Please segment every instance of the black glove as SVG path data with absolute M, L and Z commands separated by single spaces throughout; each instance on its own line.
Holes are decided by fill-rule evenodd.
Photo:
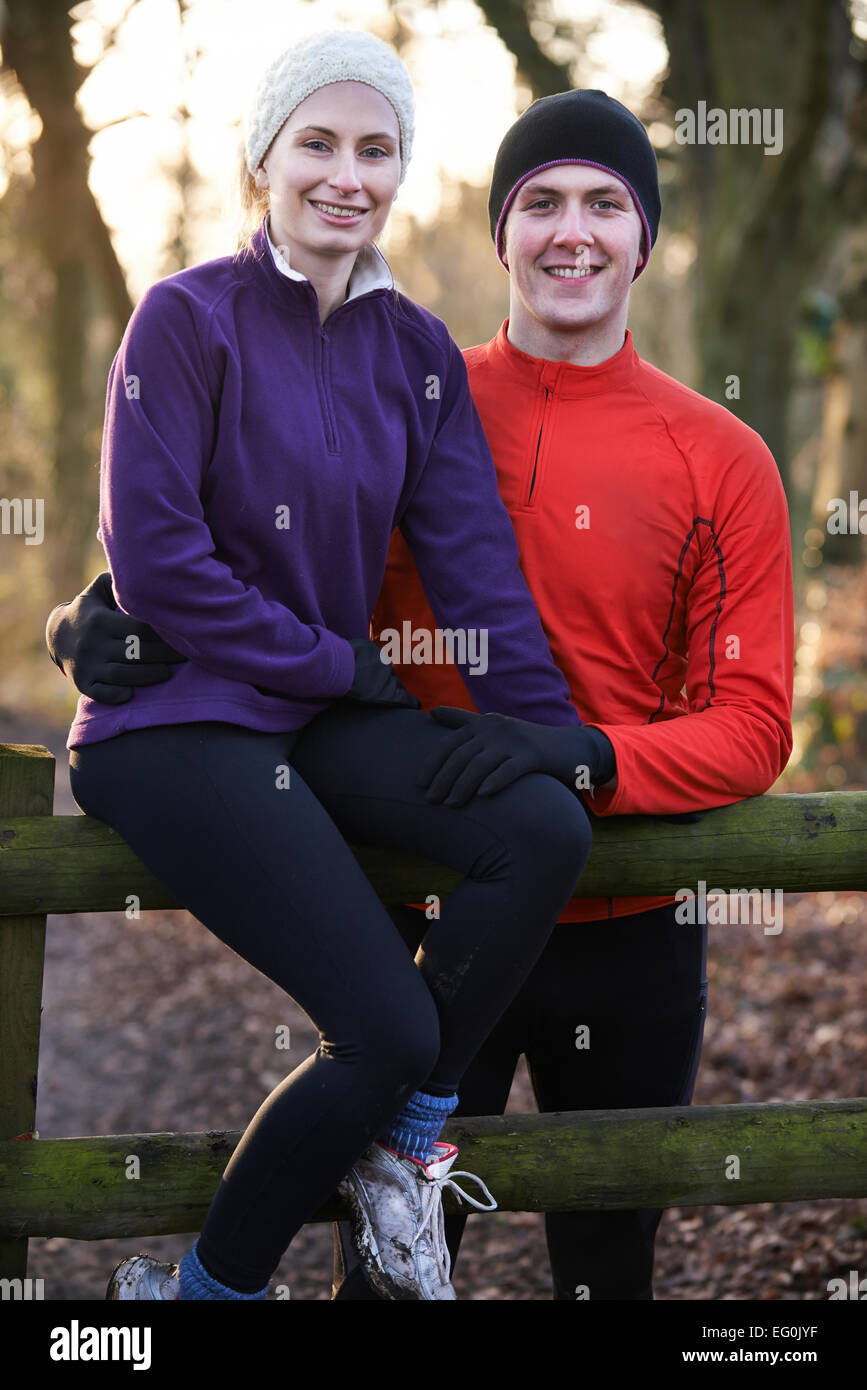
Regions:
M 376 642 L 369 638 L 354 638 L 349 640 L 355 654 L 355 673 L 352 685 L 342 698 L 364 703 L 385 704 L 420 709 L 422 703 L 406 689 Z
M 438 722 L 458 730 L 451 738 L 445 739 L 424 762 L 416 784 L 429 787 L 426 800 L 462 807 L 474 794 L 487 795 L 499 791 L 527 772 L 538 771 L 549 773 L 576 790 L 578 768 L 587 768 L 587 779 L 594 786 L 608 782 L 616 773 L 616 758 L 612 744 L 601 731 L 582 725 L 550 726 L 491 712 L 484 715 L 451 707 L 434 707 L 429 713 Z
M 170 677 L 172 664 L 188 660 L 159 638 L 150 626 L 120 611 L 114 601 L 110 572 L 103 572 L 69 603 L 58 605 L 48 617 L 45 634 L 47 647 L 53 660 L 83 694 L 103 703 L 119 705 L 132 699 L 133 687 L 162 683 Z M 140 638 L 140 656 L 135 661 L 126 655 L 127 639 L 131 634 Z

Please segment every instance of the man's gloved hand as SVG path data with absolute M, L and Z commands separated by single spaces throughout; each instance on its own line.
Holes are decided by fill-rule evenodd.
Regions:
M 489 795 L 506 787 L 523 774 L 534 771 L 549 773 L 576 790 L 577 770 L 585 767 L 591 785 L 601 785 L 613 778 L 617 763 L 611 742 L 600 731 L 583 725 L 549 726 L 494 713 L 484 715 L 452 707 L 434 707 L 429 713 L 438 723 L 454 728 L 456 733 L 441 744 L 424 762 L 416 784 L 429 787 L 426 800 L 462 807 L 474 794 Z
M 48 617 L 45 634 L 47 647 L 53 660 L 83 694 L 103 703 L 118 705 L 131 700 L 134 687 L 160 683 L 170 678 L 172 665 L 188 660 L 162 640 L 149 625 L 129 616 L 117 608 L 112 591 L 110 572 L 102 572 L 70 603 L 58 605 Z M 127 640 L 131 634 L 140 638 L 140 655 L 136 661 L 126 656 Z
M 385 704 L 420 709 L 422 703 L 407 690 L 396 674 L 391 663 L 385 658 L 379 645 L 371 638 L 348 639 L 355 653 L 355 673 L 352 685 L 342 698 L 364 703 Z

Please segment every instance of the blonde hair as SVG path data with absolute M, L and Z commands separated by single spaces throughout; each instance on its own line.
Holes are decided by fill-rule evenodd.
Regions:
M 249 171 L 243 142 L 239 148 L 237 164 L 236 189 L 238 194 L 240 211 L 237 226 L 237 235 L 236 256 L 252 250 L 252 238 L 270 207 L 270 191 L 257 186 L 255 178 Z

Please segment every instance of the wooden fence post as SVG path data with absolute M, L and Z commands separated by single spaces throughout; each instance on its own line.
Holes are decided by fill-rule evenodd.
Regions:
M 0 918 L 0 1138 L 9 1140 L 34 1131 L 45 945 L 46 915 L 42 914 Z M 54 755 L 42 746 L 0 744 L 0 856 L 8 849 L 17 832 L 3 824 L 9 817 L 52 815 L 55 769 Z M 28 1238 L 0 1240 L 0 1278 L 27 1278 Z

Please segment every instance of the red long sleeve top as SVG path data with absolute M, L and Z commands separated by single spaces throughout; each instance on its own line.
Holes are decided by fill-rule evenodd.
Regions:
M 586 802 L 596 815 L 674 813 L 726 805 L 769 790 L 791 755 L 794 622 L 788 506 L 775 460 L 758 434 L 725 409 L 639 359 L 630 332 L 614 357 L 591 367 L 530 357 L 507 341 L 508 318 L 491 342 L 464 351 L 472 394 L 493 455 L 501 494 L 516 532 L 521 563 L 555 658 L 582 719 L 607 734 L 617 755 L 617 785 Z M 436 624 L 405 540 L 395 531 L 372 629 L 379 638 L 385 629 L 435 630 Z M 465 684 L 456 666 L 395 664 L 397 673 L 426 709 L 438 704 L 474 709 L 471 674 Z M 673 895 L 572 900 L 560 921 L 578 921 L 636 913 L 676 900 Z

